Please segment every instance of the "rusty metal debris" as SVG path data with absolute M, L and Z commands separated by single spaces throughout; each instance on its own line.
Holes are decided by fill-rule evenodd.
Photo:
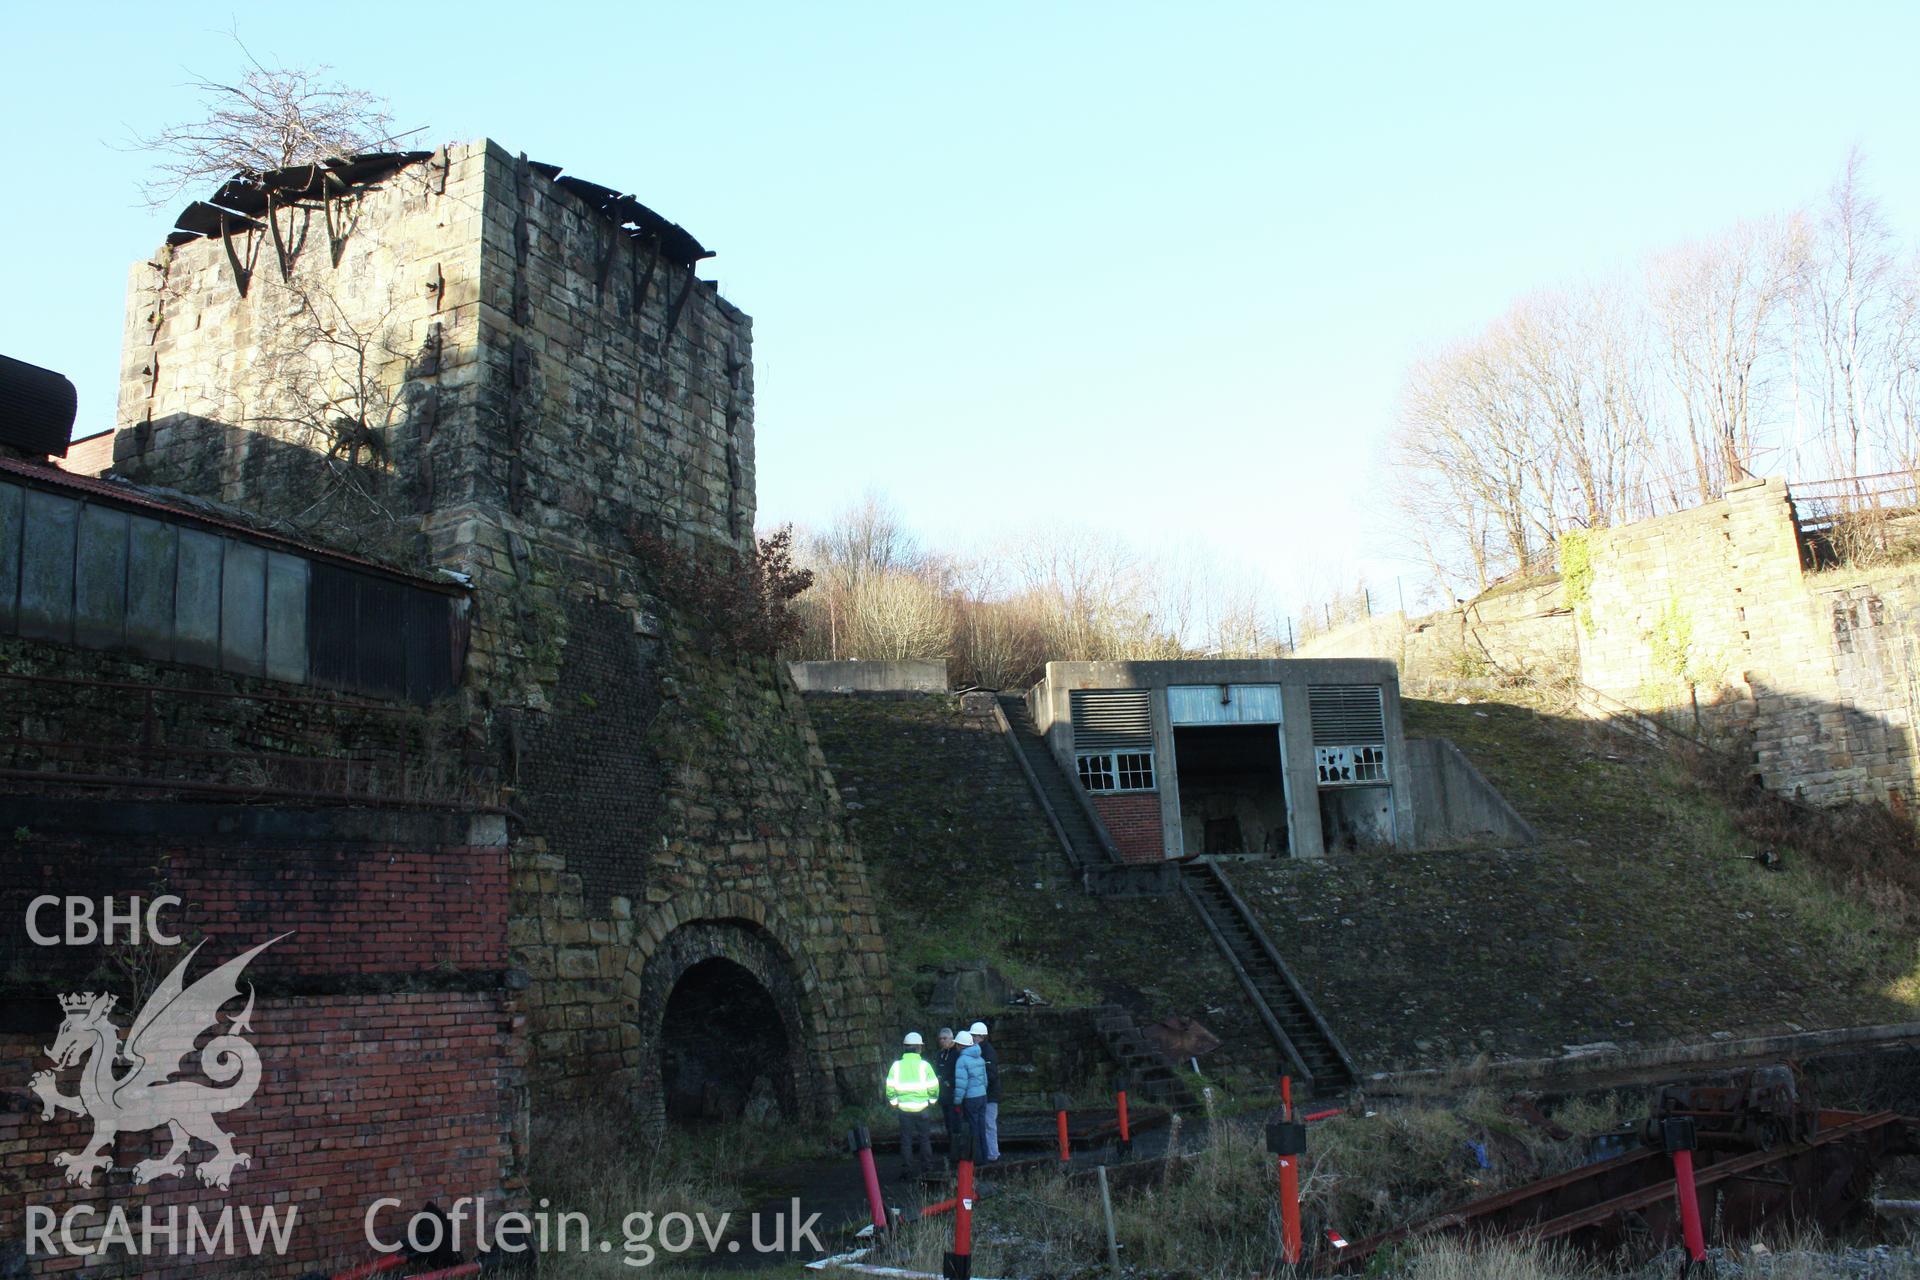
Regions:
M 1620 1250 L 1650 1254 L 1677 1242 L 1682 1234 L 1673 1163 L 1654 1137 L 1662 1119 L 1691 1118 L 1700 1137 L 1694 1179 L 1705 1215 L 1723 1239 L 1745 1238 L 1775 1225 L 1808 1224 L 1834 1231 L 1866 1212 L 1876 1166 L 1890 1156 L 1920 1154 L 1920 1120 L 1889 1111 L 1863 1112 L 1817 1108 L 1807 1081 L 1787 1065 L 1750 1071 L 1722 1086 L 1670 1086 L 1655 1093 L 1653 1116 L 1641 1130 L 1643 1145 L 1618 1156 L 1465 1204 L 1426 1221 L 1355 1242 L 1318 1260 L 1318 1275 L 1360 1270 L 1374 1253 L 1405 1240 L 1446 1235 L 1481 1237 L 1518 1236 L 1567 1244 L 1602 1256 Z
M 435 151 L 402 151 L 365 154 L 285 167 L 256 175 L 235 174 L 207 201 L 196 201 L 183 210 L 167 243 L 177 245 L 204 238 L 219 238 L 266 227 L 274 211 L 302 202 L 319 202 L 324 206 L 341 196 L 376 183 L 405 168 L 433 159 Z M 686 230 L 637 201 L 634 196 L 563 173 L 561 166 L 529 161 L 527 171 L 574 194 L 626 236 L 645 245 L 662 258 L 690 271 L 697 262 L 715 255 Z M 444 172 L 434 178 L 444 188 Z

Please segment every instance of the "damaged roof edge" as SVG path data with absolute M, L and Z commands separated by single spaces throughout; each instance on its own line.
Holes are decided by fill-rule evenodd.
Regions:
M 191 202 L 181 213 L 166 241 L 172 245 L 262 228 L 270 209 L 304 201 L 323 200 L 372 187 L 402 170 L 444 154 L 445 150 L 368 153 L 288 166 L 257 174 L 235 173 L 208 200 Z M 667 260 L 691 269 L 700 261 L 715 255 L 690 233 L 628 194 L 564 173 L 559 166 L 529 160 L 528 170 L 580 200 L 592 211 L 637 242 L 649 246 Z M 489 139 L 481 145 L 509 154 Z

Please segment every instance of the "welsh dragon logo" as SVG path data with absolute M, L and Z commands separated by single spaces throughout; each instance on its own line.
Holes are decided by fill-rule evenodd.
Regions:
M 137 1184 L 185 1174 L 184 1160 L 196 1138 L 215 1150 L 195 1169 L 201 1183 L 226 1189 L 235 1170 L 252 1162 L 214 1118 L 248 1104 L 258 1088 L 262 1071 L 258 1053 L 242 1033 L 249 1032 L 254 996 L 249 983 L 245 1007 L 220 1031 L 220 1009 L 240 995 L 239 978 L 249 962 L 283 934 L 240 955 L 187 986 L 184 973 L 203 943 L 189 951 L 152 993 L 130 1027 L 123 1048 L 120 1030 L 108 1019 L 117 997 L 89 992 L 61 996 L 64 1019 L 47 1054 L 55 1066 L 34 1074 L 28 1086 L 41 1100 L 43 1121 L 62 1111 L 90 1116 L 96 1128 L 80 1152 L 55 1154 L 52 1163 L 64 1169 L 67 1182 L 90 1186 L 94 1173 L 112 1166 L 111 1148 L 118 1134 L 168 1127 L 172 1144 L 163 1155 L 137 1163 L 132 1173 Z M 220 1032 L 197 1050 L 198 1067 L 212 1085 L 195 1080 L 177 1080 L 202 1033 Z M 56 1073 L 84 1063 L 76 1095 L 60 1094 Z

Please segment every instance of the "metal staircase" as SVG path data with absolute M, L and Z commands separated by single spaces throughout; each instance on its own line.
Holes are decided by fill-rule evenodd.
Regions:
M 1184 864 L 1182 887 L 1221 950 L 1293 1071 L 1297 1072 L 1310 1095 L 1339 1094 L 1353 1087 L 1358 1075 L 1352 1059 L 1216 863 L 1200 862 Z

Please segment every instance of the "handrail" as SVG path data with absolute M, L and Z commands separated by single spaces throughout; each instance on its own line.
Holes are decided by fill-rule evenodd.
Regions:
M 1104 822 L 1077 778 L 1069 777 L 1061 770 L 1070 790 L 1102 851 L 1110 862 L 1119 863 L 1124 862 Z M 1045 747 L 1045 738 L 1043 734 L 1037 734 L 1049 758 L 1058 769 L 1058 764 L 1053 759 L 1050 748 Z M 1040 784 L 1029 766 L 1028 774 L 1037 789 Z M 1023 750 L 1021 756 L 1024 764 L 1025 758 Z M 1020 746 L 1016 735 L 1015 745 Z M 996 709 L 1000 705 L 996 698 Z M 1002 712 L 1002 720 L 1007 719 Z
M 1315 1026 L 1332 1049 L 1352 1080 L 1359 1080 L 1359 1072 L 1352 1057 L 1272 943 L 1265 930 L 1251 912 L 1218 863 L 1209 862 L 1205 865 L 1224 891 L 1228 898 Z
M 1185 875 L 1180 878 L 1181 890 L 1199 917 L 1220 953 L 1224 956 L 1254 1007 L 1256 1013 L 1300 1074 L 1307 1094 L 1313 1093 L 1314 1075 L 1303 1055 L 1279 1022 L 1277 1016 L 1260 993 L 1257 984 L 1243 966 L 1226 938 Z
M 996 697 L 993 703 L 995 720 L 1021 772 L 1028 782 L 1030 790 L 1058 841 L 1070 865 L 1084 877 L 1084 864 L 1078 851 L 1055 813 L 1027 759 L 1012 725 Z

